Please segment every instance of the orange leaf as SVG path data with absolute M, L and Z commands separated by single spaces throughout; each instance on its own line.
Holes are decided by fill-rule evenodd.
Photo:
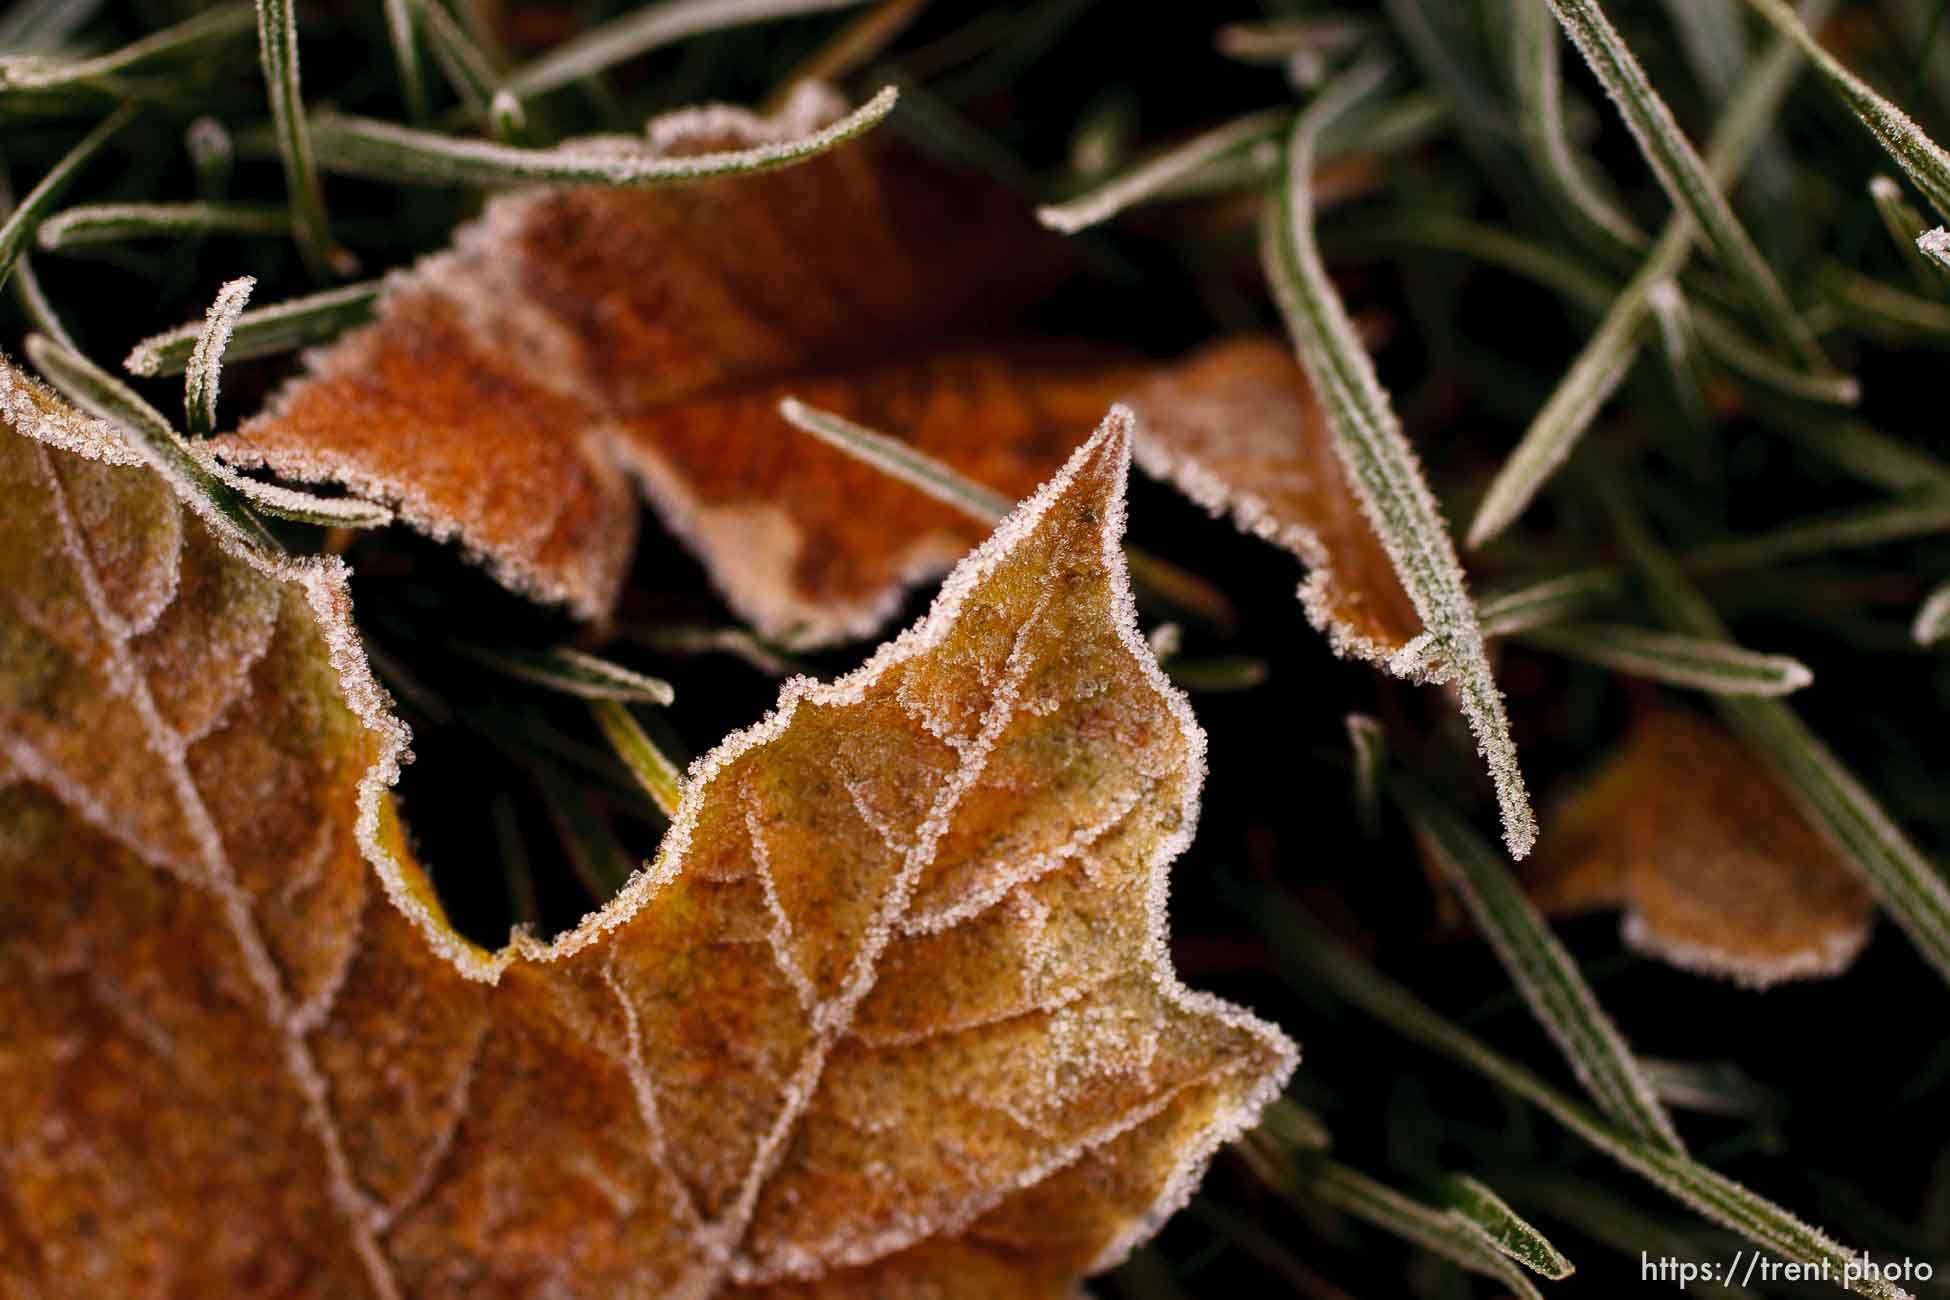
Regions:
M 978 469 L 1015 496 L 1047 478 L 1116 391 L 1075 356 L 976 349 L 902 365 L 898 361 L 1010 312 L 1048 280 L 1055 247 L 1013 195 L 948 174 L 888 142 L 869 138 L 792 168 L 750 177 L 644 189 L 555 188 L 501 196 L 441 254 L 424 261 L 382 299 L 379 320 L 314 356 L 310 373 L 219 447 L 228 458 L 302 479 L 336 479 L 396 505 L 406 520 L 438 537 L 457 537 L 507 585 L 599 619 L 612 609 L 635 539 L 632 475 L 675 533 L 693 544 L 735 608 L 767 634 L 801 646 L 870 633 L 894 611 L 903 583 L 942 573 L 981 533 L 938 503 L 889 491 L 867 470 L 789 428 L 770 407 L 790 390 L 865 420 L 879 416 L 915 439 L 984 448 Z M 651 140 L 672 153 L 747 146 L 806 131 L 813 123 L 720 110 L 652 123 Z
M 1554 914 L 1623 905 L 1627 943 L 1676 965 L 1759 988 L 1792 979 L 1837 974 L 1852 962 L 1870 936 L 1869 894 L 1847 862 L 1806 820 L 1775 776 L 1717 725 L 1699 715 L 1668 708 L 1641 719 L 1624 745 L 1550 823 L 1532 888 L 1541 906 Z
M 1288 344 L 1268 338 L 1246 338 L 1212 346 L 1136 390 L 1129 399 L 1144 423 L 1136 454 L 1145 472 L 1172 483 L 1215 514 L 1228 511 L 1241 529 L 1294 553 L 1310 571 L 1298 592 L 1313 625 L 1328 637 L 1336 653 L 1384 664 L 1422 630 L 1421 621 L 1345 478 L 1321 410 Z
M 40 1292 L 115 1295 L 766 1295 L 1067 1295 L 1081 1274 L 1113 1263 L 1185 1198 L 1214 1147 L 1247 1126 L 1292 1068 L 1293 1046 L 1271 1026 L 1177 983 L 1165 947 L 1166 867 L 1192 835 L 1203 771 L 1203 735 L 1138 638 L 1119 547 L 1130 425 L 1118 414 L 957 570 L 926 618 L 835 684 L 790 683 L 775 712 L 698 762 L 656 861 L 569 934 L 488 953 L 455 935 L 409 855 L 385 793 L 405 741 L 360 660 L 340 563 L 230 552 L 99 424 L 82 420 L 0 365 L 0 413 L 27 437 L 0 437 L 0 841 L 0 1250 Z

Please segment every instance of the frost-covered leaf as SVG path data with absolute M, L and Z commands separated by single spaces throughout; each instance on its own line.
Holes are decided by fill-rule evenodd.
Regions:
M 1532 891 L 1547 911 L 1564 912 L 1614 906 L 1625 907 L 1624 935 L 1631 945 L 1677 965 L 1760 987 L 1786 980 L 1838 973 L 1851 963 L 1870 935 L 1869 893 L 1844 858 L 1811 826 L 1777 778 L 1731 737 L 1703 717 L 1674 709 L 1649 715 L 1595 777 L 1551 821 Z
M 1118 391 L 1098 359 L 1033 347 L 925 348 L 1006 314 L 1045 280 L 1056 246 L 1011 195 L 940 171 L 887 140 L 868 138 L 784 172 L 644 190 L 578 187 L 529 190 L 495 199 L 448 251 L 422 263 L 381 298 L 378 321 L 314 356 L 311 372 L 222 445 L 232 458 L 303 478 L 335 478 L 399 505 L 403 517 L 436 536 L 457 538 L 507 584 L 595 619 L 611 609 L 635 538 L 634 478 L 672 531 L 694 546 L 736 610 L 772 639 L 814 645 L 868 633 L 894 611 L 904 584 L 941 572 L 984 534 L 984 527 L 793 431 L 775 409 L 785 395 L 908 438 L 1015 501 L 1049 475 Z M 650 143 L 673 157 L 797 136 L 837 110 L 829 97 L 806 93 L 775 120 L 731 110 L 692 111 L 651 123 Z
M 1267 1024 L 1177 983 L 1164 946 L 1166 866 L 1193 834 L 1204 737 L 1138 637 L 1119 547 L 1130 424 L 1119 414 L 955 573 L 926 618 L 838 683 L 790 682 L 775 712 L 695 765 L 657 859 L 569 934 L 485 952 L 450 930 L 387 797 L 406 739 L 364 667 L 337 559 L 287 559 L 232 543 L 181 503 L 104 422 L 80 417 L 9 367 L 1 370 L 0 467 L 0 1026 L 0 1140 L 9 1280 L 37 1294 L 888 1296 L 1070 1295 L 1080 1274 L 1114 1262 L 1183 1200 L 1214 1147 L 1249 1123 L 1292 1066 L 1293 1046 Z
M 1228 513 L 1241 529 L 1294 553 L 1310 572 L 1298 591 L 1309 618 L 1339 652 L 1385 665 L 1422 631 L 1422 623 L 1350 487 L 1318 403 L 1289 347 L 1270 338 L 1247 338 L 1211 346 L 1171 372 L 1152 378 L 1130 394 L 1141 423 L 1136 458 L 1149 474 L 1172 483 L 1215 514 Z

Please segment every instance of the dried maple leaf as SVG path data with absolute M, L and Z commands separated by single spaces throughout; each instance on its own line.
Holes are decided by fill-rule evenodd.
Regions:
M 1759 988 L 1786 980 L 1839 973 L 1852 962 L 1870 936 L 1870 895 L 1845 858 L 1810 825 L 1776 777 L 1719 726 L 1698 715 L 1668 708 L 1638 721 L 1626 743 L 1550 823 L 1531 888 L 1542 907 L 1557 913 L 1623 905 L 1626 942 L 1673 964 Z
M 1118 415 L 952 575 L 927 618 L 835 684 L 789 683 L 774 714 L 701 760 L 655 862 L 569 934 L 488 953 L 450 931 L 385 796 L 405 740 L 361 662 L 338 561 L 269 559 L 215 533 L 100 424 L 81 420 L 2 364 L 0 462 L 0 1083 L 0 1256 L 21 1286 L 52 1295 L 1065 1295 L 1080 1274 L 1112 1263 L 1186 1196 L 1214 1147 L 1249 1123 L 1291 1069 L 1294 1048 L 1273 1028 L 1176 982 L 1164 945 L 1166 866 L 1193 834 L 1204 737 L 1138 638 L 1120 553 L 1129 420 Z
M 925 439 L 954 437 L 983 450 L 979 471 L 1016 497 L 1044 480 L 1115 395 L 1101 366 L 1017 349 L 940 350 L 940 344 L 1014 309 L 1047 280 L 1055 247 L 1011 194 L 946 173 L 886 140 L 869 138 L 789 169 L 734 179 L 643 189 L 556 187 L 501 196 L 443 252 L 399 278 L 380 304 L 380 319 L 311 357 L 310 373 L 218 447 L 228 458 L 302 479 L 335 479 L 393 504 L 416 527 L 459 540 L 508 585 L 599 619 L 612 607 L 632 550 L 637 517 L 629 477 L 701 556 L 733 605 L 768 635 L 801 646 L 870 634 L 895 611 L 903 583 L 943 572 L 982 532 L 935 503 L 877 492 L 873 472 L 791 430 L 770 407 L 789 389 Z M 772 121 L 727 108 L 678 113 L 651 123 L 651 144 L 674 155 L 800 136 L 836 109 L 830 98 L 808 94 Z
M 1348 484 L 1318 403 L 1287 344 L 1268 338 L 1247 338 L 1211 346 L 1173 370 L 1149 380 L 1129 396 L 1143 424 L 1136 457 L 1147 473 L 1172 483 L 1215 514 L 1229 512 L 1241 529 L 1294 553 L 1310 571 L 1299 593 L 1311 622 L 1328 637 L 1336 652 L 1385 665 L 1422 631 L 1422 622 Z

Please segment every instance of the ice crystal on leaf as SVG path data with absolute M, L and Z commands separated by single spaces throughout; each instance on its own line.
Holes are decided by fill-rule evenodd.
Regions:
M 0 1024 L 0 1147 L 11 1193 L 4 1231 L 43 1292 L 86 1286 L 103 1294 L 477 1295 L 507 1293 L 816 1296 L 1071 1294 L 1080 1275 L 1115 1262 L 1185 1199 L 1212 1150 L 1251 1122 L 1291 1069 L 1294 1047 L 1271 1026 L 1176 981 L 1165 946 L 1166 868 L 1193 835 L 1203 769 L 1203 734 L 1138 637 L 1120 548 L 1131 421 L 1120 411 L 953 573 L 927 617 L 834 684 L 793 679 L 773 713 L 696 763 L 658 857 L 602 909 L 550 944 L 524 938 L 488 953 L 454 934 L 405 843 L 387 793 L 406 741 L 361 660 L 339 562 L 267 557 L 183 509 L 165 482 L 15 371 L 0 369 L 10 432 L 0 436 L 0 544 L 9 612 L 0 630 Z

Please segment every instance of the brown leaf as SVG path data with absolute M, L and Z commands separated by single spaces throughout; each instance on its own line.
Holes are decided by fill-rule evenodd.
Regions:
M 1541 906 L 1555 914 L 1622 905 L 1627 943 L 1678 966 L 1760 988 L 1791 979 L 1837 974 L 1851 964 L 1869 937 L 1871 912 L 1868 892 L 1844 857 L 1810 825 L 1776 777 L 1716 724 L 1696 714 L 1669 708 L 1638 721 L 1625 744 L 1549 824 L 1532 889 Z
M 1185 1198 L 1213 1148 L 1248 1124 L 1290 1071 L 1294 1049 L 1276 1030 L 1175 980 L 1164 944 L 1166 867 L 1193 833 L 1204 737 L 1137 637 L 1120 551 L 1129 420 L 1117 416 L 951 577 L 928 617 L 835 684 L 790 683 L 774 713 L 700 761 L 656 861 L 568 935 L 488 953 L 454 935 L 403 840 L 386 793 L 405 742 L 359 658 L 340 564 L 230 550 L 113 438 L 0 365 L 0 412 L 27 437 L 0 436 L 0 928 L 0 1252 L 25 1285 L 51 1295 L 1066 1295 L 1080 1274 L 1113 1263 Z
M 599 620 L 613 608 L 636 536 L 632 478 L 672 532 L 692 546 L 733 608 L 763 634 L 794 647 L 822 645 L 876 633 L 912 584 L 937 576 L 982 536 L 961 513 L 791 428 L 775 410 L 787 394 L 899 437 L 1011 500 L 1048 478 L 1110 400 L 1128 395 L 1145 419 L 1138 452 L 1145 467 L 1299 557 L 1313 570 L 1300 595 L 1337 650 L 1385 662 L 1421 625 L 1343 479 L 1316 405 L 1286 347 L 1267 339 L 1220 344 L 1173 370 L 1093 348 L 1026 340 L 954 342 L 1007 315 L 1046 281 L 1046 240 L 1014 197 L 941 171 L 885 141 L 868 139 L 798 167 L 761 176 L 644 190 L 569 187 L 501 197 L 444 252 L 402 277 L 383 301 L 380 320 L 311 357 L 310 373 L 217 448 L 228 459 L 302 479 L 341 481 L 438 537 L 454 537 L 506 584 Z M 729 110 L 653 123 L 652 137 L 674 151 L 736 146 L 809 129 L 809 120 L 768 122 Z
M 1148 474 L 1172 483 L 1216 515 L 1229 512 L 1241 530 L 1293 552 L 1310 571 L 1298 592 L 1312 624 L 1328 637 L 1336 653 L 1385 664 L 1422 630 L 1422 623 L 1346 480 L 1318 403 L 1287 344 L 1256 336 L 1213 345 L 1137 389 L 1129 398 L 1142 423 L 1136 458 Z
M 228 458 L 306 480 L 335 479 L 394 504 L 415 527 L 459 540 L 509 586 L 599 619 L 612 609 L 636 536 L 632 476 L 673 531 L 693 544 L 734 607 L 769 636 L 806 646 L 872 633 L 895 610 L 903 584 L 942 573 L 982 531 L 918 494 L 888 493 L 871 472 L 789 428 L 770 406 L 788 390 L 865 420 L 879 418 L 917 440 L 984 448 L 977 468 L 1006 491 L 1024 493 L 1049 475 L 1116 392 L 1100 368 L 1073 356 L 990 349 L 941 352 L 943 343 L 1008 314 L 1049 279 L 1053 245 L 1013 195 L 942 171 L 887 140 L 869 138 L 793 168 L 737 179 L 643 189 L 560 187 L 501 196 L 443 252 L 400 279 L 383 300 L 378 321 L 313 356 L 309 374 L 219 447 Z M 772 121 L 731 110 L 674 115 L 650 126 L 652 142 L 676 154 L 802 134 L 816 123 L 800 108 Z

